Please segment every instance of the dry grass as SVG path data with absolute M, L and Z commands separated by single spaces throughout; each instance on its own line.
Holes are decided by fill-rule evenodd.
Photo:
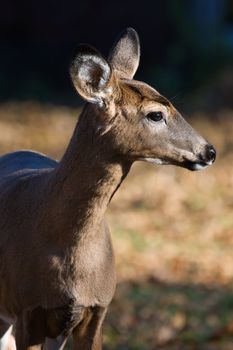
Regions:
M 222 111 L 218 122 L 211 122 L 202 114 L 193 116 L 191 123 L 217 147 L 218 157 L 214 166 L 202 172 L 192 172 L 173 167 L 154 167 L 143 163 L 135 164 L 130 174 L 116 195 L 108 211 L 108 217 L 113 236 L 116 254 L 119 285 L 115 299 L 110 309 L 106 325 L 105 344 L 108 349 L 155 349 L 156 345 L 160 348 L 171 350 L 180 349 L 215 349 L 222 350 L 232 349 L 233 331 L 233 217 L 232 213 L 233 205 L 233 111 Z M 30 103 L 16 104 L 0 105 L 0 153 L 23 148 L 31 148 L 58 158 L 62 155 L 74 127 L 79 110 Z

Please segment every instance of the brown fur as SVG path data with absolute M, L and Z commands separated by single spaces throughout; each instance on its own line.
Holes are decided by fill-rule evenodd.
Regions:
M 110 200 L 129 171 L 132 164 L 136 160 L 152 158 L 184 166 L 184 151 L 191 157 L 190 162 L 198 162 L 199 153 L 205 153 L 207 144 L 182 118 L 168 100 L 146 84 L 128 80 L 134 73 L 138 65 L 139 57 L 138 37 L 133 30 L 129 29 L 118 42 L 112 52 L 109 64 L 95 49 L 85 46 L 80 47 L 71 67 L 71 75 L 75 86 L 82 97 L 95 104 L 87 104 L 81 115 L 69 145 L 61 161 L 57 164 L 51 160 L 35 153 L 28 152 L 8 155 L 0 161 L 2 169 L 0 186 L 0 315 L 6 322 L 15 324 L 17 350 L 36 348 L 61 348 L 69 335 L 73 334 L 73 349 L 92 350 L 100 350 L 102 346 L 101 327 L 107 308 L 113 297 L 116 283 L 114 257 L 110 234 L 104 219 L 104 215 Z M 147 114 L 158 108 L 162 110 L 167 119 L 167 127 L 163 122 L 157 124 L 147 119 Z M 129 56 L 131 62 L 122 69 L 123 61 L 127 62 Z M 29 158 L 39 166 L 33 166 Z

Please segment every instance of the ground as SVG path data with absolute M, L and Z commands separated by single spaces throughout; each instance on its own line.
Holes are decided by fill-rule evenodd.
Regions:
M 135 164 L 131 172 L 115 196 L 108 210 L 108 218 L 113 237 L 117 263 L 118 285 L 115 297 L 112 303 L 105 323 L 104 336 L 105 349 L 114 350 L 152 350 L 156 349 L 171 350 L 233 350 L 233 173 L 232 169 L 233 159 L 233 112 L 229 110 L 220 110 L 213 120 L 208 114 L 197 112 L 193 113 L 189 122 L 217 148 L 217 160 L 213 166 L 201 172 L 191 172 L 171 166 L 155 166 L 142 163 Z M 78 108 L 58 107 L 29 102 L 1 104 L 0 109 L 0 154 L 17 149 L 34 149 L 59 159 L 64 151 L 72 132 L 79 113 Z

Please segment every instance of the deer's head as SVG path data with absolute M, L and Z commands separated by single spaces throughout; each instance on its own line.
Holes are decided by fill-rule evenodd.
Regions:
M 116 156 L 124 157 L 133 161 L 138 160 L 143 160 L 159 164 L 173 164 L 193 170 L 198 170 L 206 167 L 215 161 L 216 153 L 214 148 L 189 125 L 171 103 L 171 102 L 147 84 L 132 79 L 139 65 L 140 47 L 138 34 L 130 28 L 123 32 L 111 51 L 107 61 L 98 51 L 87 45 L 80 45 L 77 54 L 72 62 L 70 70 L 73 83 L 79 94 L 90 103 L 88 107 L 96 126 L 96 131 L 108 140 L 107 146 L 110 152 Z

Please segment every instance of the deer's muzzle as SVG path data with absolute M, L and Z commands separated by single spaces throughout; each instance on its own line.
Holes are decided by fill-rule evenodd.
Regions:
M 183 165 L 190 170 L 200 170 L 205 168 L 213 164 L 216 158 L 216 151 L 212 145 L 208 144 L 207 144 L 204 149 L 204 151 L 197 156 L 197 160 L 196 161 L 192 161 L 186 160 Z

